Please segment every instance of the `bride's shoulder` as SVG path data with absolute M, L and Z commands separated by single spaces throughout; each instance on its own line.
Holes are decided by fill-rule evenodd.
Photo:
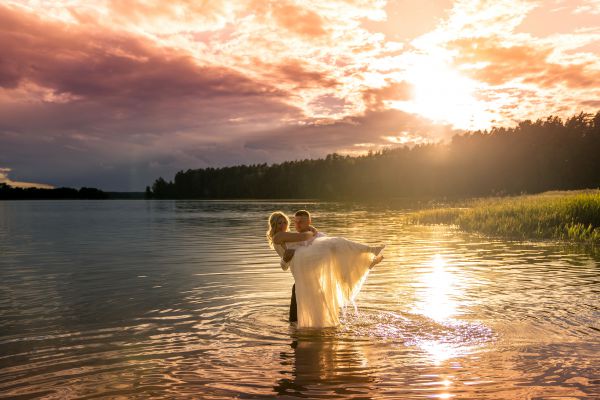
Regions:
M 281 241 L 284 236 L 285 238 L 285 233 L 287 232 L 278 232 L 274 234 L 272 238 L 274 244 L 281 244 Z

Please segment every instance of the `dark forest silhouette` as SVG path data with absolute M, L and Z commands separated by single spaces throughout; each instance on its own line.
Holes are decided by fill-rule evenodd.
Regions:
M 271 165 L 261 164 L 179 171 L 171 183 L 161 177 L 146 189 L 146 196 L 153 198 L 188 198 L 211 199 L 242 198 L 297 198 L 358 199 L 400 197 L 461 196 L 480 196 L 543 192 L 547 190 L 565 190 L 600 187 L 600 112 L 593 114 L 581 113 L 564 120 L 554 116 L 533 122 L 528 119 L 511 128 L 493 128 L 489 131 L 476 131 L 454 136 L 450 143 L 428 144 L 390 149 L 357 157 L 332 154 L 323 159 L 308 159 Z
M 52 200 L 59 199 L 106 199 L 110 197 L 107 193 L 95 188 L 91 188 L 83 187 L 78 190 L 76 189 L 63 187 L 50 189 L 46 188 L 36 188 L 32 187 L 28 188 L 13 187 L 5 183 L 0 183 L 0 200 L 17 200 L 40 199 L 48 199 Z

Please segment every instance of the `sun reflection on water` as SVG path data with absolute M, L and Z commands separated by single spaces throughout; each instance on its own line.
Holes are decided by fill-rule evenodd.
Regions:
M 428 335 L 415 339 L 416 346 L 422 350 L 424 355 L 432 365 L 440 366 L 451 359 L 459 358 L 472 350 L 471 346 L 464 342 L 464 330 L 470 331 L 473 327 L 465 327 L 466 322 L 456 319 L 465 311 L 460 309 L 464 304 L 464 300 L 466 295 L 467 283 L 461 280 L 459 273 L 441 254 L 437 254 L 423 265 L 424 271 L 416 284 L 416 300 L 411 312 L 430 318 L 432 326 L 442 327 L 444 333 L 438 337 Z M 446 385 L 447 389 L 451 386 L 449 380 Z
M 412 311 L 416 313 L 424 315 L 432 319 L 437 322 L 443 322 L 457 315 L 458 313 L 458 304 L 456 300 L 460 293 L 457 283 L 457 279 L 453 273 L 448 270 L 447 264 L 441 255 L 437 254 L 426 266 L 431 270 L 423 275 L 418 284 L 421 289 L 420 298 Z
M 458 356 L 463 354 L 464 349 L 462 349 L 458 346 L 443 342 L 435 340 L 424 340 L 417 343 L 420 348 L 426 352 L 431 361 L 435 365 L 439 365 L 443 362 L 449 359 L 454 358 Z

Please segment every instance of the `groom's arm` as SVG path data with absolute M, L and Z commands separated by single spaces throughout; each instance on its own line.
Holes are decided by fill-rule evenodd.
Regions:
M 288 263 L 293 257 L 295 253 L 295 249 L 286 249 L 282 259 L 284 263 Z M 317 229 L 311 225 L 310 227 L 309 225 L 308 231 L 301 233 L 312 232 L 313 236 L 310 238 L 306 240 L 308 240 L 307 245 L 311 243 L 311 240 L 315 238 L 319 233 Z
M 311 225 L 308 229 L 313 232 L 313 237 L 309 239 L 306 243 L 306 245 L 311 245 L 314 240 L 315 239 L 319 237 L 326 236 L 326 235 L 319 231 L 313 226 Z
M 280 232 L 276 234 L 273 238 L 273 243 L 280 244 L 288 242 L 298 242 L 307 240 L 313 237 L 313 232 L 309 230 L 309 231 L 299 233 L 289 232 Z

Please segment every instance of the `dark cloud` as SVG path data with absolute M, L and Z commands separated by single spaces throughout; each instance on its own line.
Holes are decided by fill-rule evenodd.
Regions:
M 0 74 L 0 82 L 6 88 L 14 88 L 25 79 L 58 92 L 93 98 L 114 99 L 118 102 L 125 99 L 129 102 L 153 102 L 180 97 L 201 97 L 205 98 L 229 96 L 285 96 L 268 85 L 258 83 L 222 66 L 201 66 L 189 55 L 174 50 L 157 47 L 131 35 L 121 35 L 107 31 L 93 32 L 55 23 L 45 22 L 33 15 L 18 12 L 6 7 L 0 7 L 0 46 L 3 50 Z
M 235 142 L 258 129 L 274 127 L 281 117 L 300 117 L 299 111 L 286 103 L 287 94 L 263 82 L 254 81 L 226 67 L 199 64 L 185 53 L 159 47 L 138 37 L 101 30 L 85 29 L 44 20 L 32 14 L 0 6 L 0 46 L 2 50 L 0 69 L 0 167 L 10 167 L 19 179 L 51 183 L 55 185 L 102 185 L 105 189 L 139 190 L 160 174 L 166 176 L 179 168 L 205 166 L 204 162 L 181 151 L 199 146 L 208 140 L 219 144 Z M 213 154 L 207 161 L 218 162 L 218 152 Z M 236 162 L 225 155 L 222 160 Z M 169 162 L 160 162 L 167 156 L 171 157 Z
M 300 60 L 287 60 L 289 61 L 276 66 L 276 75 L 279 80 L 297 83 L 297 88 L 317 87 L 320 88 L 330 88 L 338 85 L 338 82 L 332 78 L 325 72 L 311 70 Z
M 437 125 L 426 119 L 397 110 L 382 110 L 378 111 L 368 111 L 364 116 L 350 117 L 334 123 L 291 126 L 267 132 L 260 137 L 247 141 L 245 147 L 249 149 L 259 149 L 267 151 L 282 151 L 299 152 L 300 159 L 308 153 L 313 154 L 317 153 L 321 156 L 341 148 L 346 148 L 355 143 L 382 143 L 382 137 L 389 136 L 396 136 L 403 132 L 407 132 L 433 140 L 443 140 L 448 139 L 457 132 L 446 125 Z

